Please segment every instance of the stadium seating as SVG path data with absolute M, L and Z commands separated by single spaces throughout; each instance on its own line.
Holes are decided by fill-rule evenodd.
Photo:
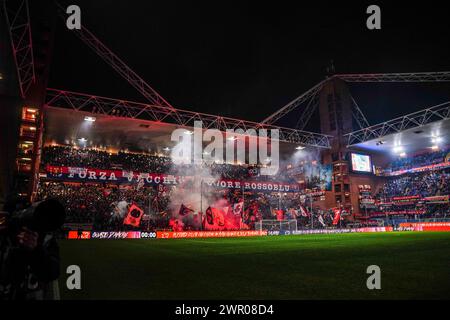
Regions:
M 91 223 L 96 230 L 120 230 L 125 227 L 114 218 L 114 212 L 118 202 L 136 203 L 148 213 L 153 213 L 155 218 L 145 223 L 147 229 L 167 228 L 175 210 L 169 207 L 172 200 L 173 187 L 165 187 L 165 191 L 161 193 L 157 186 L 126 187 L 114 185 L 87 183 L 47 182 L 41 181 L 38 191 L 37 200 L 52 197 L 59 198 L 67 208 L 69 223 Z M 376 198 L 379 208 L 371 211 L 382 213 L 409 212 L 420 211 L 423 218 L 444 217 L 450 215 L 448 202 L 444 204 L 420 202 L 424 197 L 447 196 L 450 192 L 450 187 L 448 181 L 450 177 L 450 168 L 412 173 L 406 173 L 398 176 L 386 177 L 387 181 L 378 191 Z M 191 165 L 174 166 L 169 157 L 125 152 L 111 153 L 101 150 L 76 148 L 60 146 L 49 146 L 44 148 L 41 164 L 43 168 L 47 165 L 126 170 L 153 173 L 180 174 L 192 169 Z M 312 216 L 300 214 L 300 209 L 302 204 L 301 193 L 254 193 L 245 194 L 245 208 L 254 205 L 258 208 L 256 217 L 249 224 L 259 219 L 274 219 L 276 210 L 282 210 L 285 219 L 297 219 L 298 228 L 327 228 L 332 226 L 334 214 L 330 211 L 313 208 Z M 289 182 L 295 181 L 284 171 L 273 177 L 263 177 L 255 175 L 255 170 L 249 170 L 248 166 L 224 164 L 213 164 L 205 167 L 210 174 L 225 179 L 271 179 Z M 387 167 L 392 171 L 443 162 L 445 151 L 418 155 L 409 159 L 398 159 Z M 239 191 L 221 190 L 214 193 L 213 197 L 225 199 L 232 206 L 242 200 L 242 195 Z M 389 208 L 382 203 L 392 202 L 394 197 L 418 196 L 414 203 L 407 204 L 391 204 Z M 195 228 L 193 225 L 185 224 L 184 229 Z M 341 227 L 347 223 L 344 219 L 339 223 Z
M 444 162 L 450 151 L 450 148 L 446 147 L 434 152 L 427 152 L 414 155 L 406 157 L 400 157 L 392 162 L 387 168 L 388 170 L 392 171 L 405 170 Z
M 450 188 L 448 181 L 450 177 L 450 172 L 447 168 L 447 170 L 423 172 L 421 173 L 408 174 L 403 176 L 392 178 L 380 189 L 378 196 L 380 198 L 389 198 L 401 196 L 411 196 L 418 195 L 422 197 L 447 195 L 449 194 Z
M 397 159 L 387 166 L 386 172 L 400 172 L 400 175 L 390 176 L 388 174 L 387 180 L 378 191 L 376 197 L 379 204 L 379 209 L 375 210 L 380 214 L 387 214 L 395 216 L 408 216 L 422 219 L 445 218 L 450 215 L 450 208 L 448 200 L 448 196 L 450 193 L 450 186 L 449 182 L 450 174 L 450 170 L 445 164 L 448 159 L 449 149 L 445 148 L 439 151 L 423 153 L 410 157 Z M 432 165 L 443 164 L 440 168 Z M 409 170 L 420 168 L 420 170 Z

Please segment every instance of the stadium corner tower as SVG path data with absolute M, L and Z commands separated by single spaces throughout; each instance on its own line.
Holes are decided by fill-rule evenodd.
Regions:
M 324 209 L 328 209 L 334 207 L 342 207 L 348 212 L 352 212 L 351 218 L 361 213 L 359 196 L 360 192 L 359 186 L 370 186 L 370 190 L 377 190 L 379 186 L 383 183 L 384 179 L 373 174 L 358 172 L 352 170 L 351 161 L 351 156 L 352 152 L 358 152 L 358 150 L 347 145 L 348 139 L 345 135 L 355 130 L 357 126 L 353 113 L 352 108 L 353 101 L 347 83 L 343 80 L 336 77 L 330 77 L 324 84 L 320 93 L 319 100 L 319 107 L 320 125 L 321 133 L 329 135 L 333 137 L 330 141 L 331 149 L 322 149 L 321 154 L 321 159 L 324 164 L 332 164 L 332 187 L 331 191 L 326 191 L 325 200 L 315 202 L 315 205 L 319 206 Z M 386 157 L 378 153 L 369 154 L 365 149 L 364 154 L 369 155 L 373 166 L 380 166 L 384 164 Z
M 51 1 L 7 1 L 0 7 L 0 106 L 1 110 L 0 127 L 0 209 L 8 199 L 24 198 L 29 199 L 33 193 L 38 174 L 38 167 L 42 141 L 43 111 L 45 92 L 47 86 L 56 15 L 55 7 Z

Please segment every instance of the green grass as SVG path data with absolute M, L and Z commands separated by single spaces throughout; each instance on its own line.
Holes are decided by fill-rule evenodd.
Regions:
M 61 286 L 61 299 L 450 299 L 450 233 L 392 233 L 317 235 L 220 239 L 100 240 L 65 240 L 61 242 L 62 269 Z M 82 273 L 82 289 L 69 291 L 65 288 L 66 267 L 72 264 L 80 265 Z M 381 290 L 368 290 L 366 286 L 366 267 L 373 264 L 381 266 Z

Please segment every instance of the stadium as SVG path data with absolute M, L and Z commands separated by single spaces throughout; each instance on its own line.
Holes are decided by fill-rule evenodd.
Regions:
M 65 222 L 57 232 L 61 251 L 61 274 L 58 295 L 61 299 L 419 299 L 450 299 L 450 232 L 450 102 L 448 96 L 450 71 L 387 73 L 337 73 L 332 65 L 320 81 L 262 120 L 247 120 L 174 106 L 133 70 L 85 25 L 71 31 L 83 50 L 90 50 L 142 96 L 140 100 L 120 99 L 48 86 L 56 26 L 63 25 L 64 8 L 49 1 L 42 6 L 28 0 L 6 1 L 2 11 L 2 58 L 0 87 L 3 114 L 1 118 L 0 205 L 7 204 L 12 198 L 22 204 L 57 199 L 65 208 Z M 390 86 L 412 85 L 415 91 L 432 86 L 447 94 L 438 97 L 438 102 L 392 118 L 386 117 L 379 123 L 369 123 L 356 92 L 379 85 Z M 200 137 L 200 153 L 188 147 L 189 159 L 200 154 L 200 160 L 178 164 L 174 156 L 177 145 L 172 137 L 175 130 L 182 130 L 184 142 Z M 71 265 L 80 266 L 83 275 L 82 290 L 70 290 L 65 285 L 66 268 Z M 377 264 L 382 270 L 382 290 L 367 290 L 367 268 Z M 252 162 L 249 155 L 227 157 L 221 147 L 242 148 L 247 153 L 255 140 L 258 157 Z M 208 130 L 216 130 L 214 150 L 206 136 Z M 269 132 L 269 136 L 254 138 L 251 130 Z M 277 165 L 277 174 L 264 174 L 265 169 Z

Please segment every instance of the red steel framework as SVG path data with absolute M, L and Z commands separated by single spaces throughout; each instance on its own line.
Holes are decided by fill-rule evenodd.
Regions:
M 16 68 L 19 85 L 20 94 L 22 98 L 25 98 L 30 87 L 35 81 L 34 60 L 31 33 L 31 29 L 29 12 L 28 1 L 26 0 L 3 0 L 3 12 L 9 33 L 13 57 Z
M 193 127 L 195 121 L 201 121 L 204 129 L 208 129 L 212 128 L 221 130 L 221 131 L 242 129 L 244 132 L 250 129 L 266 129 L 270 130 L 279 129 L 279 136 L 278 140 L 297 144 L 322 148 L 330 148 L 330 142 L 331 136 L 294 129 L 270 125 L 264 125 L 255 122 L 184 110 L 178 109 L 169 109 L 164 107 L 136 102 L 115 99 L 55 89 L 47 89 L 46 102 L 46 107 L 61 108 L 66 108 L 74 110 L 109 116 L 118 116 L 124 118 L 140 119 L 149 121 L 170 123 L 185 127 Z

